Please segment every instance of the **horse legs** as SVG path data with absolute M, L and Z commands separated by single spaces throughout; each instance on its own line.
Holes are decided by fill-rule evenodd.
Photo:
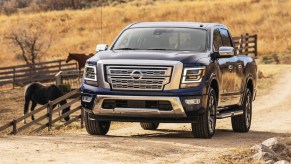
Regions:
M 68 107 L 62 110 L 62 115 L 63 115 L 68 112 L 70 111 L 70 107 Z M 60 105 L 63 105 L 67 103 L 67 102 L 68 101 L 64 100 L 60 102 Z M 70 116 L 68 116 L 64 118 L 66 120 L 64 121 L 69 121 L 70 120 Z
M 34 110 L 37 104 L 36 102 L 32 101 L 31 110 L 31 112 Z M 31 118 L 33 120 L 35 120 L 34 115 L 32 115 Z
M 47 94 L 48 100 L 52 100 L 51 101 L 56 99 L 64 95 L 64 94 L 57 86 L 53 85 L 49 87 L 47 91 Z M 66 107 L 68 108 L 62 110 L 62 114 L 63 114 L 67 113 L 70 109 L 70 107 Z M 67 102 L 66 100 L 62 100 L 59 104 L 61 105 L 65 105 Z M 64 118 L 67 122 L 70 118 L 68 115 L 67 117 Z
M 24 115 L 28 113 L 30 100 L 30 97 L 26 95 L 25 97 L 24 106 Z M 26 124 L 26 119 L 24 119 L 24 123 Z
M 62 115 L 63 115 L 71 110 L 70 109 L 69 107 L 62 110 Z M 70 120 L 70 116 L 68 116 L 64 118 L 66 120 L 64 121 L 69 121 Z

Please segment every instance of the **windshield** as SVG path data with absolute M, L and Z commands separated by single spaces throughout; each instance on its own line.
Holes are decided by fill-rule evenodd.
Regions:
M 112 49 L 115 50 L 162 50 L 183 51 L 191 51 L 204 52 L 206 48 L 206 30 L 201 29 L 179 28 L 134 28 L 125 30 L 117 40 L 114 45 Z

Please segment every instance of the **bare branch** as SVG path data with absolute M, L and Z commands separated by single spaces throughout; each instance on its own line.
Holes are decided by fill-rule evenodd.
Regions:
M 44 54 L 46 54 L 52 43 L 52 39 L 51 32 L 47 31 L 42 23 L 34 22 L 32 23 L 18 23 L 21 24 L 16 27 L 11 28 L 11 30 L 5 38 L 10 41 L 11 45 L 17 50 L 18 50 L 20 55 L 24 61 L 28 64 L 32 64 L 36 62 L 36 61 L 40 61 Z

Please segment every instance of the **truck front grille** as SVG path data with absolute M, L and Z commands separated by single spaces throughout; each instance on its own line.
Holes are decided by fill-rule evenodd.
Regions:
M 107 82 L 111 84 L 112 91 L 113 90 L 138 90 L 155 91 L 159 91 L 163 90 L 164 86 L 170 82 L 171 73 L 172 71 L 172 67 L 170 66 L 119 66 L 107 65 L 106 68 L 106 72 Z

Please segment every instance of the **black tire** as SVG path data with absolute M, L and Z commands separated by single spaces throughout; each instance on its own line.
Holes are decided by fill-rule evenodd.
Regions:
M 86 132 L 87 130 L 88 134 L 93 135 L 106 135 L 109 130 L 111 122 L 109 121 L 99 121 L 95 119 L 91 119 L 89 116 L 90 114 L 86 112 L 85 113 L 85 124 Z
M 158 128 L 159 124 L 158 122 L 140 122 L 141 127 L 145 130 L 156 130 Z
M 240 106 L 241 110 L 243 110 L 243 114 L 241 115 L 235 116 L 231 118 L 232 125 L 233 131 L 238 132 L 248 132 L 250 128 L 251 124 L 252 114 L 252 96 L 251 92 L 249 88 L 247 88 L 245 93 L 245 97 L 244 97 L 242 106 Z
M 211 138 L 214 134 L 215 132 L 216 120 L 217 102 L 217 98 L 215 92 L 213 88 L 210 88 L 209 90 L 207 104 L 207 108 L 205 112 L 199 116 L 198 121 L 197 123 L 192 123 L 192 132 L 194 137 L 197 138 Z

